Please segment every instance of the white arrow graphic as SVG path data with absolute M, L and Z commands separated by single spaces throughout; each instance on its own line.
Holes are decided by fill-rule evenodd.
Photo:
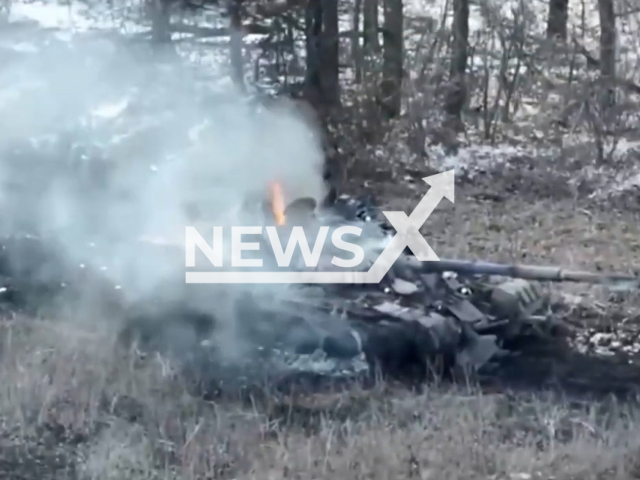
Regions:
M 397 232 L 389 244 L 367 273 L 367 283 L 379 283 L 384 277 L 407 246 L 411 249 L 418 261 L 439 261 L 439 259 L 424 237 L 420 234 L 419 230 L 436 208 L 442 199 L 446 198 L 454 204 L 454 188 L 455 182 L 454 169 L 421 179 L 431 187 L 408 218 L 404 212 L 398 211 L 383 212 Z
M 293 284 L 297 283 L 348 284 L 362 284 L 379 283 L 388 272 L 406 247 L 410 248 L 419 261 L 439 261 L 438 257 L 419 231 L 422 226 L 444 197 L 454 203 L 455 170 L 450 170 L 421 179 L 431 187 L 409 216 L 400 211 L 389 211 L 383 213 L 397 232 L 368 272 L 343 271 L 329 272 L 186 272 L 186 283 L 282 283 Z

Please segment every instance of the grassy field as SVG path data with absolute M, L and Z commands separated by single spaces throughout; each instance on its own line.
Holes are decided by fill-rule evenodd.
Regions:
M 403 479 L 545 479 L 638 478 L 640 412 L 634 405 L 605 398 L 599 403 L 564 398 L 559 394 L 519 393 L 505 389 L 480 389 L 471 385 L 432 385 L 419 394 L 388 383 L 370 391 L 356 386 L 340 393 L 211 401 L 194 398 L 167 360 L 158 356 L 145 358 L 116 349 L 113 330 L 98 322 L 58 323 L 14 317 L 2 322 L 0 475 L 8 479 L 168 479 L 277 479 L 286 478 Z M 638 228 L 631 213 L 617 214 L 579 208 L 566 202 L 510 198 L 507 202 L 480 202 L 472 189 L 461 189 L 455 207 L 443 205 L 427 226 L 435 249 L 442 255 L 548 263 L 558 262 L 568 266 L 627 270 L 638 261 Z M 573 285 L 554 290 L 583 295 L 609 308 L 607 297 L 601 290 Z M 632 315 L 636 301 L 630 295 L 623 303 Z M 411 199 L 390 203 L 411 209 Z
M 380 479 L 416 478 L 551 479 L 635 478 L 640 444 L 638 410 L 612 401 L 599 404 L 564 401 L 556 396 L 481 391 L 471 387 L 433 386 L 419 395 L 388 384 L 367 392 L 357 387 L 343 393 L 256 400 L 207 402 L 188 396 L 184 386 L 158 357 L 139 363 L 124 355 L 116 355 L 99 334 L 77 338 L 77 327 L 29 325 L 4 328 L 0 409 L 3 421 L 0 455 L 0 471 L 5 479 L 68 478 L 113 479 L 218 478 L 241 479 L 311 478 Z
M 208 401 L 189 395 L 189 386 L 167 359 L 157 355 L 146 357 L 117 348 L 111 319 L 90 318 L 64 322 L 17 317 L 0 319 L 0 478 L 8 480 L 170 480 L 382 479 L 455 480 L 604 480 L 640 478 L 640 410 L 634 402 L 616 400 L 606 394 L 625 383 L 640 386 L 640 373 L 632 354 L 611 364 L 571 354 L 532 357 L 528 363 L 513 363 L 509 378 L 524 380 L 526 390 L 503 385 L 431 384 L 420 393 L 389 383 L 368 390 L 356 385 L 348 390 L 330 394 L 264 395 Z M 640 225 L 636 208 L 615 209 L 605 202 L 586 201 L 584 196 L 567 194 L 566 175 L 521 175 L 516 167 L 509 175 L 456 185 L 456 205 L 443 202 L 424 227 L 425 236 L 440 256 L 630 272 L 640 265 Z M 550 286 L 549 293 L 560 300 L 576 298 L 581 302 L 571 312 L 573 333 L 588 345 L 599 333 L 623 338 L 626 346 L 640 345 L 639 301 L 635 293 L 612 296 L 601 288 L 582 285 Z M 430 161 L 421 136 L 413 187 L 383 172 L 380 176 L 389 185 L 377 186 L 370 157 L 401 160 L 409 137 L 385 138 L 375 133 L 375 156 L 356 143 L 343 160 L 362 154 L 365 159 L 362 176 L 350 175 L 352 184 L 366 178 L 374 192 L 386 198 L 385 208 L 411 211 L 427 187 L 419 180 Z M 525 87 L 516 95 L 535 107 L 522 131 L 551 136 L 546 129 L 556 117 L 552 107 L 547 113 L 535 87 Z M 544 391 L 554 378 L 588 383 L 599 392 L 598 401 Z M 24 5 L 13 10 L 44 25 L 68 24 L 57 17 L 72 17 L 70 7 L 42 10 Z M 625 62 L 636 65 L 637 35 L 629 14 L 620 18 L 619 44 L 627 49 Z M 410 13 L 439 19 L 443 2 L 408 2 Z M 413 108 L 421 125 L 431 103 L 428 92 Z M 588 127 L 573 139 L 593 156 Z M 487 30 L 473 5 L 471 32 Z M 533 12 L 543 19 L 547 2 L 536 2 Z M 635 79 L 637 69 L 621 68 L 621 77 Z M 583 41 L 590 51 L 597 51 L 596 35 Z M 576 24 L 581 10 L 571 1 L 572 23 Z M 591 10 L 585 16 L 589 29 L 598 16 Z M 528 134 L 517 132 L 524 145 L 532 142 Z M 427 46 L 439 31 L 419 39 Z M 476 86 L 471 96 L 474 101 L 484 91 Z M 545 22 L 537 22 L 527 30 L 544 29 Z M 416 53 L 416 66 L 421 67 L 422 56 Z

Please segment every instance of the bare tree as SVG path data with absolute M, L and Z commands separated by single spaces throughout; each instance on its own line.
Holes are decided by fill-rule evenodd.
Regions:
M 352 27 L 351 50 L 351 55 L 354 67 L 356 84 L 362 82 L 362 69 L 363 65 L 361 39 L 361 33 L 360 26 L 362 14 L 362 6 L 363 0 L 354 0 L 354 7 Z
M 453 31 L 452 54 L 450 69 L 450 82 L 445 99 L 445 111 L 448 117 L 448 122 L 451 127 L 458 128 L 461 126 L 461 113 L 466 101 L 467 92 L 465 79 L 467 66 L 468 55 L 469 13 L 469 0 L 454 0 L 453 4 L 454 12 L 452 29 Z
M 305 15 L 307 67 L 305 86 L 305 96 L 317 109 L 321 106 L 334 106 L 340 103 L 339 64 L 338 0 L 309 0 L 306 6 Z
M 392 118 L 398 115 L 401 110 L 404 48 L 403 33 L 403 0 L 384 0 L 383 56 L 383 77 L 380 90 L 382 98 L 379 100 L 385 117 Z
M 322 0 L 308 0 L 305 9 L 305 21 L 306 63 L 305 86 L 305 95 L 310 102 L 315 106 L 320 102 L 322 94 L 322 87 L 320 77 L 320 68 L 321 60 L 320 56 L 322 28 Z
M 616 31 L 615 16 L 613 0 L 598 0 L 600 23 L 600 71 L 601 81 L 604 87 L 601 99 L 601 105 L 603 110 L 614 103 L 615 97 L 614 83 L 616 72 L 615 66 L 616 48 Z
M 323 22 L 321 48 L 321 75 L 322 89 L 323 93 L 322 98 L 325 105 L 332 106 L 338 105 L 340 101 L 339 66 L 339 27 L 338 0 L 322 0 L 323 5 L 322 10 L 322 18 Z
M 229 0 L 228 7 L 228 12 L 230 24 L 230 45 L 231 75 L 234 82 L 241 90 L 245 91 L 244 74 L 243 47 L 242 14 L 242 4 L 243 0 Z
M 148 0 L 147 7 L 152 26 L 152 41 L 157 44 L 165 44 L 171 42 L 170 17 L 169 4 L 168 0 Z
M 549 0 L 549 7 L 547 23 L 547 38 L 551 39 L 556 38 L 566 41 L 567 37 L 568 7 L 568 0 Z
M 363 25 L 364 47 L 368 54 L 372 52 L 378 52 L 380 51 L 378 14 L 379 0 L 364 0 L 363 11 Z

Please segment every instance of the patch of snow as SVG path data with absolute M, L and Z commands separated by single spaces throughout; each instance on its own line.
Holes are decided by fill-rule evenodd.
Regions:
M 32 3 L 13 3 L 9 19 L 11 21 L 34 21 L 44 28 L 51 28 L 75 30 L 89 29 L 89 25 L 84 21 L 87 11 L 87 6 L 76 2 L 65 6 L 56 3 L 44 2 L 34 2 Z
M 640 141 L 632 141 L 625 138 L 621 138 L 618 142 L 616 146 L 616 150 L 615 154 L 619 157 L 624 157 L 628 154 L 636 152 L 640 152 Z
M 424 148 L 431 161 L 430 166 L 434 167 L 440 171 L 444 171 L 454 169 L 457 174 L 464 174 L 471 177 L 478 172 L 493 170 L 502 165 L 509 162 L 511 158 L 533 154 L 524 147 L 515 147 L 511 145 L 498 145 L 494 146 L 484 145 L 472 145 L 459 148 L 457 154 L 449 156 L 442 146 L 438 145 Z
M 69 41 L 73 39 L 74 34 L 83 33 L 99 30 L 119 30 L 132 33 L 144 30 L 141 25 L 129 19 L 123 19 L 124 12 L 115 15 L 115 8 L 109 9 L 92 7 L 80 2 L 71 2 L 66 5 L 50 1 L 38 1 L 28 3 L 14 2 L 8 19 L 10 23 L 15 22 L 33 22 L 42 28 L 59 30 L 53 35 L 61 41 Z

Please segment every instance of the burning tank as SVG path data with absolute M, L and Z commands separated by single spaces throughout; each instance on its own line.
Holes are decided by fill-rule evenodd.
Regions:
M 139 305 L 135 315 L 130 316 L 122 337 L 127 343 L 142 339 L 158 348 L 171 349 L 175 344 L 175 327 L 189 319 L 192 331 L 191 342 L 181 348 L 191 373 L 196 372 L 209 390 L 223 389 L 224 384 L 249 384 L 257 379 L 330 378 L 370 377 L 373 373 L 411 380 L 423 379 L 437 368 L 443 374 L 453 369 L 478 370 L 506 361 L 523 338 L 547 339 L 563 328 L 562 319 L 555 314 L 540 282 L 562 281 L 596 283 L 615 289 L 636 289 L 637 277 L 622 275 L 607 275 L 566 270 L 561 268 L 443 259 L 437 262 L 419 262 L 407 249 L 379 284 L 351 285 L 290 285 L 278 290 L 217 286 L 201 285 L 181 290 L 181 298 L 159 314 Z M 273 182 L 267 190 L 266 200 L 253 207 L 265 214 L 266 223 L 279 226 L 320 224 L 336 226 L 350 224 L 367 227 L 367 247 L 375 257 L 388 243 L 393 230 L 382 223 L 375 206 L 344 196 L 327 208 L 319 208 L 312 198 L 300 198 L 287 205 L 282 187 Z M 218 310 L 202 299 L 214 295 L 234 317 L 233 335 L 243 338 L 242 355 L 231 355 L 225 349 L 228 325 L 219 317 Z M 182 249 L 167 247 L 182 258 Z
M 442 374 L 455 368 L 481 370 L 508 359 L 523 338 L 547 339 L 564 326 L 555 312 L 540 283 L 564 281 L 598 283 L 610 288 L 630 290 L 638 288 L 637 277 L 570 271 L 559 268 L 446 259 L 435 262 L 420 262 L 407 249 L 378 284 L 299 284 L 257 287 L 246 285 L 187 285 L 181 277 L 158 285 L 143 296 L 128 297 L 127 293 L 135 285 L 124 275 L 117 283 L 83 264 L 72 265 L 56 253 L 54 242 L 34 236 L 16 236 L 4 238 L 0 254 L 1 298 L 4 309 L 38 308 L 86 296 L 87 285 L 100 285 L 91 294 L 104 302 L 106 314 L 123 319 L 119 337 L 122 345 L 144 351 L 158 350 L 174 357 L 206 393 L 268 380 L 277 384 L 294 378 L 335 379 L 370 378 L 372 374 L 412 380 L 423 379 L 437 368 Z M 287 204 L 282 186 L 273 182 L 264 193 L 266 200 L 244 206 L 261 213 L 269 225 L 357 225 L 363 227 L 367 250 L 373 258 L 387 245 L 394 231 L 382 222 L 375 205 L 343 196 L 330 206 L 319 208 L 312 198 L 300 198 Z M 184 245 L 136 240 L 141 255 L 184 272 Z

